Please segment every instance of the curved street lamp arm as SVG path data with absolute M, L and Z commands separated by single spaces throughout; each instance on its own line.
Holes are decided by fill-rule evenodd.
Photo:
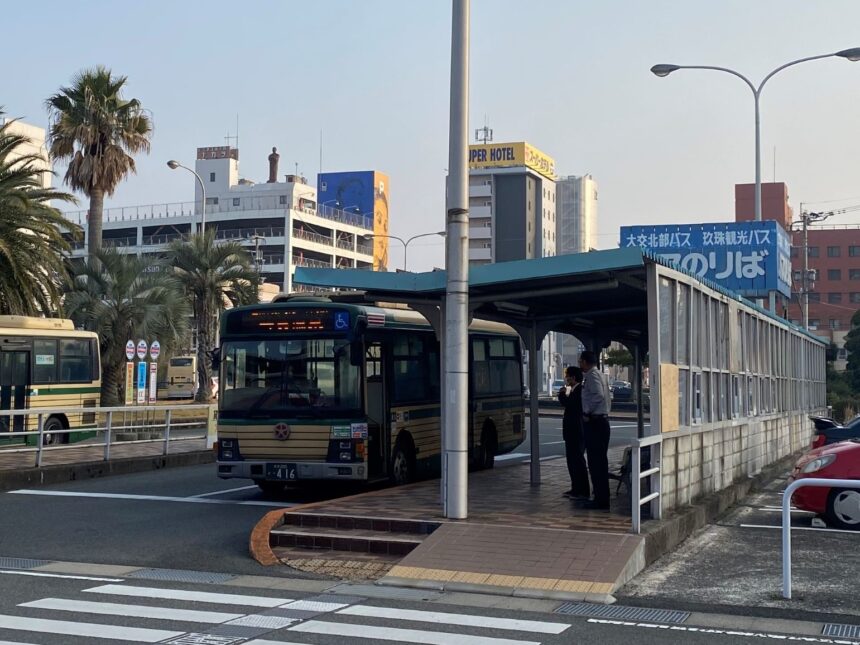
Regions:
M 728 68 L 716 66 L 690 65 L 682 65 L 677 67 L 680 69 L 695 69 L 719 71 L 731 74 L 743 80 L 755 95 L 757 95 L 759 90 L 757 90 L 753 83 L 744 75 L 734 70 Z
M 834 52 L 833 53 L 825 54 L 802 58 L 782 65 L 773 70 L 766 76 L 764 78 L 759 85 L 757 92 L 760 93 L 768 80 L 776 74 L 786 68 L 805 62 L 827 58 L 834 56 Z

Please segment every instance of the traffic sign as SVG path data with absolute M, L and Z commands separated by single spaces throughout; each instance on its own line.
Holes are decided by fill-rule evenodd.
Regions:
M 133 340 L 129 340 L 126 345 L 126 355 L 128 360 L 133 360 L 135 353 L 135 344 Z
M 148 346 L 145 340 L 140 340 L 137 345 L 137 355 L 138 359 L 143 360 L 145 357 L 147 352 Z
M 151 345 L 150 350 L 150 355 L 153 361 L 157 361 L 160 354 L 160 344 L 158 340 L 154 340 Z

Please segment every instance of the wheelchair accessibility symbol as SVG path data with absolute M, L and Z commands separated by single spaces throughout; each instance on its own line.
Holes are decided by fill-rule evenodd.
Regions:
M 335 312 L 335 318 L 334 325 L 336 330 L 345 330 L 349 328 L 349 312 Z

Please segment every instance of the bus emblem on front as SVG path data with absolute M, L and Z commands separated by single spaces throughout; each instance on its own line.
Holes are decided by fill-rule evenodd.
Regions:
M 277 440 L 283 441 L 288 439 L 290 435 L 291 430 L 288 424 L 284 423 L 279 423 L 274 426 L 274 435 Z

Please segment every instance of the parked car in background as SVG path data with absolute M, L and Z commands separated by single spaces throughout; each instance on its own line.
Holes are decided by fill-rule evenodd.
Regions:
M 551 390 L 550 394 L 554 397 L 558 395 L 560 389 L 566 386 L 566 381 L 562 379 L 556 379 L 552 381 Z
M 821 515 L 829 525 L 835 528 L 851 530 L 860 530 L 860 489 L 817 487 L 808 486 L 799 488 L 793 495 L 792 502 L 797 508 Z M 798 460 L 789 480 L 791 482 L 805 478 L 815 478 L 860 480 L 860 439 L 836 443 L 812 450 Z
M 610 385 L 610 391 L 614 392 L 616 389 L 621 388 L 621 389 L 625 388 L 629 388 L 632 386 L 629 382 L 621 380 L 614 380 Z
M 824 422 L 824 418 L 820 417 L 810 417 L 815 426 L 812 444 L 812 448 L 818 448 L 835 443 L 852 439 L 860 438 L 860 414 L 844 425 L 835 424 L 831 425 Z

